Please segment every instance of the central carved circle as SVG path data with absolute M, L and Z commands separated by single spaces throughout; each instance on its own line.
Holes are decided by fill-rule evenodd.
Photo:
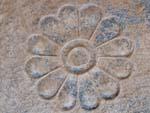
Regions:
M 96 61 L 95 58 L 95 54 L 93 45 L 87 40 L 83 39 L 75 39 L 77 40 L 73 40 L 69 42 L 62 48 L 61 53 L 61 57 L 65 67 L 69 72 L 77 74 L 81 74 L 87 71 L 94 66 Z
M 85 64 L 86 64 L 89 58 L 89 52 L 85 49 L 87 48 L 81 47 L 77 47 L 73 49 L 72 49 L 69 54 L 68 57 L 68 61 L 71 65 L 78 66 Z

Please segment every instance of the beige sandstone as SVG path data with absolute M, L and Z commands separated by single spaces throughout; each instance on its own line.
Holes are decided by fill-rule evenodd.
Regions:
M 0 0 L 0 113 L 150 113 L 150 0 Z

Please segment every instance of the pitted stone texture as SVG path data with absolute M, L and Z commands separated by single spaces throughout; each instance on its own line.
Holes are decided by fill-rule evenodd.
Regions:
M 113 76 L 118 78 L 121 79 L 129 77 L 131 75 L 133 68 L 133 63 L 126 59 L 122 58 L 101 58 L 98 60 L 98 64 L 101 69 L 103 69 L 107 72 Z
M 133 65 L 128 59 L 131 55 L 133 53 L 134 47 L 132 42 L 128 40 L 128 37 L 121 37 L 121 31 L 120 26 L 116 20 L 116 18 L 112 16 L 107 17 L 102 17 L 101 9 L 97 4 L 90 3 L 82 5 L 77 5 L 67 4 L 60 7 L 55 15 L 50 14 L 46 16 L 42 16 L 39 21 L 39 27 L 41 31 L 41 35 L 34 34 L 29 37 L 28 44 L 29 52 L 37 56 L 34 58 L 42 58 L 38 61 L 30 60 L 26 63 L 26 73 L 32 76 L 32 71 L 36 70 L 36 74 L 33 76 L 41 77 L 38 82 L 38 92 L 41 97 L 47 100 L 50 99 L 56 99 L 56 105 L 60 110 L 62 112 L 70 112 L 74 109 L 76 105 L 81 108 L 88 111 L 93 110 L 99 107 L 104 101 L 111 100 L 115 98 L 119 95 L 120 89 L 120 84 L 119 80 L 124 79 L 131 75 L 132 71 Z M 43 58 L 50 58 L 46 62 Z M 51 66 L 45 68 L 45 64 L 46 66 Z M 60 64 L 58 67 L 58 62 Z
M 56 69 L 62 65 L 60 62 L 62 60 L 57 60 L 60 58 L 51 56 L 49 57 L 33 57 L 29 60 L 26 62 L 25 71 L 26 69 L 27 75 L 28 73 L 31 77 L 35 78 L 38 78 L 43 76 L 52 71 Z
M 89 110 L 96 109 L 98 106 L 99 105 L 98 96 L 96 92 L 96 90 L 93 84 L 93 81 L 90 79 L 88 74 L 84 74 L 80 79 L 80 83 L 78 84 L 80 84 L 79 91 L 79 96 L 81 107 L 87 110 Z
M 115 98 L 118 94 L 120 89 L 118 81 L 115 80 L 107 74 L 105 73 L 97 67 L 93 68 L 89 73 L 91 76 L 91 82 L 92 80 L 95 87 L 95 91 L 96 89 L 98 94 L 99 99 L 111 99 Z
M 58 12 L 58 15 L 48 15 L 41 18 L 39 22 L 39 26 L 41 30 L 42 30 L 44 34 L 48 35 L 50 39 L 61 45 L 65 43 L 70 40 L 74 39 L 74 37 L 77 37 L 78 27 L 77 29 L 78 22 L 77 9 L 74 5 L 68 4 L 69 5 L 65 5 L 60 8 Z
M 39 94 L 42 98 L 49 99 L 50 99 L 56 95 L 63 83 L 63 82 L 65 79 L 67 75 L 67 74 L 63 69 L 59 69 L 57 70 L 56 70 L 50 73 L 39 81 L 38 86 L 38 90 Z
M 95 53 L 94 46 L 87 40 L 81 39 L 78 39 L 71 41 L 65 45 L 62 49 L 61 53 L 61 57 L 65 67 L 68 71 L 72 73 L 79 74 L 84 73 L 95 65 L 96 60 L 95 59 Z M 67 58 L 69 57 L 67 57 L 69 53 L 72 49 L 76 48 L 77 47 L 82 47 L 86 49 L 89 53 L 89 58 L 86 64 L 83 64 L 79 66 L 72 66 L 70 63 L 69 65 Z
M 95 30 L 97 26 L 100 21 L 102 16 L 100 8 L 95 4 L 90 3 L 86 4 L 80 7 L 79 12 L 79 35 L 84 38 L 87 39 L 89 39 Z
M 102 71 L 97 67 L 95 67 L 89 71 L 90 72 L 83 75 L 79 78 L 79 95 L 80 103 L 82 107 L 83 108 L 87 110 L 91 110 L 95 109 L 99 106 L 101 99 L 103 99 L 107 100 L 115 98 L 118 94 L 120 89 L 119 86 L 118 81 L 115 80 L 110 77 Z
M 116 39 L 115 39 L 111 41 L 110 41 L 106 44 L 98 47 L 97 49 L 98 55 L 98 57 L 102 56 L 103 57 L 119 57 L 130 56 L 132 54 L 134 47 L 132 42 L 126 38 L 124 37 Z
M 103 18 L 100 23 L 95 33 L 94 32 L 94 36 L 93 40 L 95 41 L 95 45 L 97 46 L 101 44 L 110 40 L 111 40 L 116 37 L 120 34 L 120 30 L 121 30 L 119 25 L 115 18 L 116 17 L 111 16 L 109 17 Z
M 52 15 L 49 15 L 41 17 L 40 22 L 39 20 L 39 25 L 40 29 L 44 32 L 43 33 L 53 38 L 53 40 L 60 44 L 63 43 L 64 40 L 62 40 L 61 33 L 62 31 L 59 29 L 57 28 L 62 28 L 62 26 L 59 22 L 59 19 L 56 17 Z
M 30 36 L 28 42 L 28 48 L 29 52 L 35 55 L 50 56 L 54 56 L 59 54 L 59 49 L 58 45 L 57 45 L 49 40 L 45 37 L 41 35 L 35 34 L 34 34 Z
M 78 79 L 76 75 L 69 74 L 67 79 L 64 84 L 65 85 L 61 87 L 63 87 L 60 92 L 58 99 L 59 106 L 58 107 L 60 106 L 62 110 L 69 110 L 74 108 L 77 103 L 77 87 L 78 89 L 77 85 Z
M 150 68 L 149 70 L 150 62 L 150 54 L 149 50 L 150 40 L 149 28 L 150 2 L 149 0 L 0 0 L 0 113 L 77 113 L 140 113 L 142 112 L 149 113 L 150 99 L 149 97 L 150 93 Z M 57 75 L 46 77 L 51 73 L 56 72 L 56 70 L 50 69 L 58 62 L 62 62 L 59 59 L 61 55 L 60 51 L 67 43 L 78 38 L 82 38 L 87 40 L 91 38 L 90 43 L 94 43 L 95 33 L 100 35 L 101 30 L 98 30 L 102 21 L 108 18 L 106 13 L 110 13 L 107 15 L 115 15 L 120 28 L 119 34 L 107 41 L 102 40 L 107 40 L 107 36 L 103 35 L 98 38 L 99 44 L 95 44 L 96 63 L 93 67 L 81 74 L 75 75 L 71 73 L 65 68 L 60 72 L 62 76 L 67 72 L 68 78 L 55 80 L 52 78 L 58 77 Z M 69 96 L 75 94 L 72 90 L 76 89 L 74 77 L 81 80 L 80 84 L 83 79 L 87 79 L 93 83 L 101 84 L 97 87 L 91 88 L 91 90 L 95 90 L 91 97 L 97 96 L 99 106 L 96 104 L 91 104 L 85 109 L 82 105 L 86 105 L 85 103 L 81 105 L 78 94 L 76 103 L 74 105 L 74 96 Z M 80 50 L 80 47 L 76 47 L 68 54 L 68 62 L 72 65 L 83 65 L 89 58 L 89 52 L 84 48 L 81 52 L 86 55 L 86 52 L 88 57 L 83 57 L 83 62 L 79 62 L 82 58 L 75 58 L 78 63 L 71 58 L 75 55 L 77 48 Z M 67 14 L 70 10 L 60 11 L 63 12 L 62 19 L 58 12 L 67 4 L 69 4 L 78 10 L 77 23 L 73 28 L 74 24 L 75 13 L 70 12 L 71 16 Z M 126 70 L 125 66 L 123 62 L 117 63 L 115 60 L 121 57 L 134 64 L 134 68 L 132 68 L 129 75 L 127 71 L 120 71 L 122 70 Z M 47 85 L 42 88 L 48 89 L 46 98 L 44 99 L 39 96 L 39 92 L 37 88 L 38 83 L 43 82 L 40 80 L 44 80 L 43 84 Z M 130 40 L 134 48 L 132 53 L 127 43 L 119 44 L 111 44 L 116 39 L 120 40 L 122 36 Z M 78 11 L 83 7 L 88 6 L 94 4 L 96 10 L 91 10 L 91 8 L 86 8 L 83 12 Z M 31 35 L 38 35 L 37 41 L 29 44 Z M 109 63 L 110 58 L 114 59 L 111 63 L 111 67 L 106 71 L 104 64 Z M 40 24 L 42 18 L 46 18 L 45 20 L 46 24 L 39 28 L 38 23 Z M 30 61 L 33 63 L 26 63 L 34 57 L 39 57 L 44 60 L 40 60 Z M 47 67 L 47 57 L 49 62 L 53 62 L 53 64 Z M 32 78 L 31 71 L 36 73 L 34 75 L 37 79 Z M 27 71 L 24 70 L 27 65 L 31 68 Z M 96 76 L 99 71 L 98 69 L 100 69 L 101 74 L 97 78 Z M 79 91 L 79 81 L 77 84 L 77 94 Z M 104 57 L 106 58 L 105 63 L 102 63 Z M 99 66 L 97 61 L 101 61 L 101 65 Z M 56 86 L 59 85 L 61 83 L 58 91 Z M 99 17 L 99 11 L 103 14 Z M 55 96 L 49 96 L 50 92 Z M 70 29 L 77 27 L 77 30 Z M 79 18 L 81 13 L 83 14 L 81 18 Z M 96 23 L 100 17 L 100 22 Z M 73 75 L 73 79 L 68 77 Z M 116 75 L 120 78 L 116 80 Z M 59 93 L 63 95 L 59 98 Z M 49 23 L 47 18 L 53 18 L 49 20 Z M 97 28 L 95 32 L 93 27 Z M 42 79 L 47 77 L 48 80 Z M 80 22 L 83 22 L 82 27 Z M 89 98 L 89 103 L 92 102 Z M 102 79 L 104 76 L 105 80 Z M 93 107 L 93 109 L 88 110 Z
M 85 49 L 87 48 L 81 47 L 77 47 L 73 49 L 72 49 L 69 54 L 68 56 L 68 60 L 70 64 L 75 66 L 79 66 L 83 64 L 86 64 L 89 58 L 89 54 L 87 50 Z
M 77 12 L 78 14 L 77 7 L 73 5 L 66 5 L 61 8 L 60 9 L 58 12 L 58 16 L 61 21 L 61 24 L 62 22 L 64 29 L 63 27 L 65 34 L 64 32 L 63 36 L 69 38 L 73 37 L 72 38 L 74 37 L 72 36 L 77 37 L 78 23 L 78 16 Z

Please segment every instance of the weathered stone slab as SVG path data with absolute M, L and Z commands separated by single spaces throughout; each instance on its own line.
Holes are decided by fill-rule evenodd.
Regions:
M 0 113 L 150 113 L 150 31 L 150 0 L 0 0 Z

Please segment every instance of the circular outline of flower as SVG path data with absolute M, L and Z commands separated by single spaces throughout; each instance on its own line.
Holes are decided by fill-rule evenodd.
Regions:
M 88 3 L 90 4 L 85 4 L 79 7 L 69 4 L 64 6 L 59 9 L 57 15 L 50 15 L 44 16 L 40 19 L 39 24 L 42 34 L 32 34 L 28 41 L 28 51 L 34 55 L 33 57 L 26 62 L 25 69 L 28 75 L 29 75 L 33 78 L 40 78 L 38 85 L 38 92 L 41 97 L 45 99 L 52 99 L 53 97 L 57 97 L 60 107 L 65 110 L 69 110 L 73 109 L 77 102 L 77 99 L 80 103 L 80 105 L 83 109 L 90 110 L 94 109 L 98 107 L 101 99 L 107 100 L 115 98 L 118 94 L 120 89 L 118 80 L 124 79 L 131 75 L 132 70 L 133 66 L 131 62 L 127 59 L 133 52 L 133 45 L 131 41 L 127 37 L 123 36 L 119 36 L 121 32 L 120 27 L 116 20 L 114 16 L 109 16 L 102 19 L 102 15 L 101 10 L 96 4 Z M 79 64 L 75 66 L 70 63 L 70 60 L 74 58 L 68 56 L 71 54 L 73 55 L 76 54 L 82 57 L 75 57 L 74 63 Z M 87 52 L 88 60 L 85 55 L 83 49 Z

